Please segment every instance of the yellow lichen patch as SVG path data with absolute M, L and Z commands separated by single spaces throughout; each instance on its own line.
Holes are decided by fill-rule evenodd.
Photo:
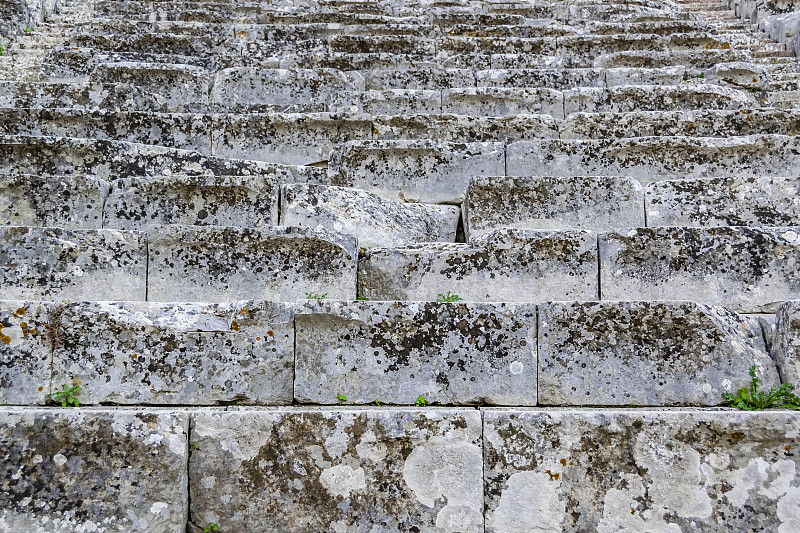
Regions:
M 735 432 L 730 435 L 730 436 L 732 440 L 737 441 L 741 440 L 744 436 L 745 435 L 741 432 Z
M 245 306 L 240 312 L 241 315 L 247 315 L 249 311 L 248 310 Z
M 567 460 L 565 458 L 561 458 L 560 461 L 560 463 L 563 465 L 561 466 L 566 466 L 567 464 Z
M 0 342 L 7 345 L 10 344 L 11 338 L 8 336 L 2 333 L 3 326 L 1 324 L 0 327 Z
M 552 471 L 548 469 L 544 471 L 550 476 L 550 480 L 552 481 L 556 481 L 560 478 L 560 474 L 551 472 Z
M 26 308 L 24 307 L 20 307 L 22 308 L 18 308 L 15 312 L 15 316 L 20 317 L 21 317 L 24 315 Z
M 789 451 L 793 448 L 792 447 L 791 445 L 787 445 L 784 447 L 785 451 Z
M 235 320 L 231 322 L 230 328 L 235 331 L 239 331 L 240 330 L 240 326 Z
M 271 337 L 274 336 L 274 332 L 272 330 L 268 330 L 267 333 L 267 335 Z
M 38 389 L 39 392 L 43 391 L 43 386 L 39 386 Z
M 256 340 L 259 341 L 261 340 L 261 337 L 256 337 Z

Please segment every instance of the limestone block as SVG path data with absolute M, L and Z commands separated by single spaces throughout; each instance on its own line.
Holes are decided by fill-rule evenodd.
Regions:
M 271 163 L 305 165 L 328 160 L 330 152 L 336 147 L 351 140 L 368 139 L 372 137 L 372 126 L 368 116 L 339 116 L 326 113 L 309 113 L 307 114 L 265 115 L 257 114 L 235 115 L 215 115 L 213 128 L 215 133 L 212 147 L 214 155 L 221 157 L 257 160 Z
M 732 312 L 722 307 L 712 307 L 687 301 L 625 302 L 547 303 L 539 305 L 539 403 L 549 405 L 684 405 L 711 406 L 723 404 L 722 392 L 734 393 L 738 388 L 749 384 L 749 367 L 756 364 L 761 386 L 767 388 L 780 382 L 774 361 L 769 357 L 758 321 Z
M 130 61 L 126 62 L 101 63 L 92 71 L 90 79 L 94 82 L 105 83 L 124 83 L 145 89 L 150 93 L 156 95 L 161 99 L 171 108 L 180 108 L 192 103 L 204 107 L 208 106 L 213 77 L 205 68 L 189 65 L 165 64 Z
M 367 404 L 379 399 L 380 403 L 413 405 L 421 395 L 430 403 L 454 404 L 536 405 L 536 304 L 400 302 L 360 302 L 310 301 L 298 309 L 296 317 L 297 336 L 296 347 L 295 398 L 302 403 L 336 404 L 338 395 L 345 395 L 348 403 Z
M 736 109 L 757 107 L 756 100 L 752 94 L 743 91 L 711 84 L 685 85 L 676 86 L 668 85 L 620 86 L 607 88 L 583 87 L 564 91 L 564 113 L 599 112 L 661 111 L 706 109 Z
M 638 50 L 636 51 L 663 52 L 668 51 L 667 42 L 656 34 L 622 33 L 621 34 L 601 35 L 592 34 L 586 35 L 575 35 L 558 37 L 555 55 L 582 59 L 585 64 L 582 66 L 591 66 L 593 58 L 599 55 L 613 52 Z
M 88 176 L 77 175 L 67 176 L 44 176 L 12 174 L 2 173 L 0 177 L 0 225 L 17 226 L 55 226 L 72 229 L 85 228 L 100 228 L 102 224 L 102 210 L 104 199 L 108 195 L 109 183 L 104 180 Z
M 526 38 L 517 36 L 505 37 L 483 36 L 447 36 L 436 40 L 436 51 L 438 55 L 443 56 L 462 54 L 488 54 L 507 53 L 548 55 L 552 56 L 557 54 L 556 39 L 549 37 Z
M 261 229 L 224 227 L 160 226 L 149 229 L 148 251 L 149 255 L 148 286 L 148 300 L 173 302 L 188 301 L 221 302 L 244 299 L 258 299 L 278 301 L 293 301 L 309 293 L 324 294 L 333 299 L 351 299 L 355 297 L 357 246 L 356 239 L 348 235 L 339 235 L 320 228 L 286 228 L 276 227 Z
M 247 410 L 223 412 L 211 409 L 194 415 L 191 440 L 197 444 L 190 461 L 191 524 L 220 523 L 235 531 L 365 531 L 369 530 L 480 533 L 483 529 L 481 413 L 473 409 L 345 409 L 329 410 L 285 408 L 266 411 Z
M 503 175 L 505 171 L 504 145 L 495 142 L 454 144 L 428 140 L 416 141 L 399 140 L 395 141 L 353 141 L 342 146 L 332 154 L 329 169 L 333 184 L 367 190 L 388 199 L 430 203 L 456 203 L 464 193 L 470 176 L 491 175 Z
M 86 303 L 67 305 L 60 315 L 61 340 L 53 354 L 53 382 L 56 389 L 63 383 L 79 383 L 83 388 L 80 397 L 82 403 L 205 405 L 226 402 L 263 405 L 288 404 L 293 401 L 292 385 L 294 369 L 294 329 L 292 303 L 238 301 L 225 304 L 180 304 L 144 302 Z
M 796 178 L 768 177 L 730 177 L 658 181 L 648 185 L 645 192 L 648 225 L 655 226 L 800 226 L 800 180 Z
M 800 297 L 800 271 L 796 268 L 800 258 L 800 228 L 763 228 L 729 227 L 708 228 L 662 227 L 658 228 L 640 228 L 607 233 L 599 235 L 601 294 L 604 299 L 644 299 L 648 300 L 669 299 L 688 299 L 711 305 L 722 305 L 741 312 L 774 312 L 780 302 Z
M 486 87 L 462 88 L 445 90 L 442 94 L 442 112 L 473 116 L 503 116 L 527 114 L 548 114 L 557 119 L 562 119 L 564 115 L 564 104 L 562 92 L 551 89 Z
M 469 87 L 475 85 L 475 74 L 471 69 L 447 68 L 429 68 L 398 70 L 394 68 L 388 69 L 374 69 L 365 73 L 366 90 L 403 89 L 420 89 L 437 90 L 460 87 Z
M 0 261 L 4 266 L 2 277 L 3 297 L 8 299 L 95 300 L 144 300 L 146 292 L 147 265 L 145 236 L 139 232 L 118 230 L 80 229 L 71 230 L 62 228 L 6 226 L 0 228 Z
M 483 70 L 476 73 L 478 87 L 535 88 L 548 88 L 556 90 L 563 90 L 578 87 L 605 87 L 605 71 L 591 68 L 573 69 L 549 68 L 535 69 L 497 69 Z
M 773 341 L 773 352 L 783 383 L 789 383 L 800 389 L 800 301 L 789 301 L 778 307 L 776 329 Z M 800 394 L 800 390 L 794 390 L 795 394 Z
M 151 226 L 172 224 L 189 225 L 214 225 L 259 228 L 278 224 L 278 183 L 275 176 L 227 176 L 223 177 L 189 176 L 160 176 L 149 178 L 122 178 L 115 181 L 103 209 L 103 226 L 108 228 L 145 230 Z
M 720 532 L 753 530 L 792 531 L 800 527 L 800 506 L 796 505 L 798 494 L 798 456 L 795 452 L 800 425 L 800 418 L 794 413 L 782 411 L 754 412 L 685 409 L 679 410 L 608 409 L 522 410 L 494 408 L 482 410 L 485 420 L 486 532 L 491 533 L 533 531 L 699 531 Z
M 561 123 L 548 114 L 526 114 L 511 116 L 484 117 L 455 114 L 435 115 L 385 116 L 373 117 L 374 140 L 407 140 L 426 141 L 430 139 L 437 139 L 441 142 L 456 143 L 479 143 L 496 142 L 507 143 L 525 139 L 559 138 Z
M 0 405 L 45 405 L 50 389 L 51 364 L 52 354 L 51 341 L 52 337 L 48 326 L 51 321 L 52 305 L 47 303 L 19 300 L 1 300 L 0 305 Z
M 752 88 L 760 91 L 767 89 L 769 82 L 768 76 L 764 67 L 753 63 L 743 62 L 724 62 L 715 64 L 710 71 L 708 77 L 714 81 L 720 81 L 733 86 L 747 89 Z
M 409 35 L 340 35 L 331 37 L 328 41 L 329 51 L 353 54 L 366 53 L 389 53 L 401 55 L 433 56 L 436 50 L 436 42 L 432 39 Z
M 470 181 L 463 207 L 465 235 L 470 239 L 503 227 L 525 228 L 546 230 L 581 229 L 604 231 L 623 226 L 643 226 L 645 220 L 642 205 L 644 197 L 642 186 L 635 179 L 620 177 L 477 177 Z
M 393 54 L 381 53 L 353 54 L 337 52 L 330 52 L 326 51 L 320 52 L 292 53 L 283 54 L 279 58 L 279 67 L 285 69 L 300 68 L 309 69 L 332 68 L 346 72 L 350 75 L 357 73 L 366 74 L 366 72 L 378 69 L 389 70 L 397 67 L 398 57 Z M 363 81 L 362 76 L 356 80 L 360 88 Z
M 21 409 L 5 409 L 0 415 L 0 456 L 4 457 L 0 486 L 0 529 L 7 531 L 66 533 L 81 531 L 123 532 L 127 531 L 184 532 L 188 511 L 187 475 L 189 414 L 163 410 L 151 410 Z
M 385 200 L 374 194 L 357 189 L 316 185 L 288 184 L 281 187 L 281 226 L 320 226 L 355 236 L 360 248 L 401 246 L 417 242 L 454 242 L 459 218 L 458 206 L 416 204 Z
M 92 83 L 59 83 L 2 81 L 0 85 L 0 105 L 4 108 L 26 108 L 33 109 L 56 108 L 67 108 L 75 110 L 87 110 L 110 109 L 129 111 L 137 110 L 159 112 L 182 112 L 197 111 L 199 107 L 190 102 L 172 107 L 166 102 L 162 102 L 154 95 L 148 93 L 139 87 L 121 83 L 112 84 Z
M 515 229 L 502 229 L 484 235 L 466 244 L 421 244 L 413 246 L 369 250 L 359 264 L 359 295 L 372 300 L 395 300 L 434 301 L 439 293 L 452 292 L 467 301 L 512 302 L 529 302 L 572 299 L 585 300 L 597 299 L 597 254 L 596 237 L 592 232 L 577 230 L 553 231 Z
M 676 69 L 675 72 L 685 72 L 686 67 L 693 67 L 703 69 L 709 69 L 718 63 L 736 61 L 747 61 L 752 59 L 748 50 L 719 50 L 701 49 L 699 50 L 675 50 L 657 53 L 641 51 L 626 51 L 603 54 L 595 58 L 593 63 L 596 68 L 627 68 L 627 72 L 621 72 L 626 76 L 635 75 L 635 69 L 669 68 Z M 616 72 L 609 72 L 613 79 Z
M 684 66 L 673 66 L 670 62 L 670 66 L 647 68 L 638 67 L 634 68 L 621 67 L 615 68 L 609 68 L 605 70 L 605 79 L 608 87 L 612 87 L 634 85 L 679 85 L 684 79 L 686 70 Z
M 329 109 L 334 112 L 341 113 L 366 113 L 374 115 L 401 115 L 441 113 L 442 107 L 442 95 L 440 90 L 401 89 L 387 89 L 385 90 L 371 90 L 358 93 L 354 92 L 333 94 L 329 100 Z
M 490 58 L 490 66 L 486 68 L 502 70 L 511 69 L 561 68 L 559 69 L 575 68 L 575 63 L 571 58 L 555 56 L 547 56 L 532 54 L 492 54 Z

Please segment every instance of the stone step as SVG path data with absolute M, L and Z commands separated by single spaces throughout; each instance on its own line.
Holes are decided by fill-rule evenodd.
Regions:
M 783 382 L 795 384 L 800 382 L 800 301 L 795 300 L 780 305 L 776 313 L 776 328 L 772 346 L 772 354 L 776 362 L 781 378 Z

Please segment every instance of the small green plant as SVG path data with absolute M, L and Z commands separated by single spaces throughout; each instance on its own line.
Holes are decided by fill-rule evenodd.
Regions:
M 326 293 L 321 294 L 321 295 L 309 292 L 307 293 L 306 294 L 306 298 L 309 299 L 322 300 L 327 298 L 327 293 Z
M 338 394 L 336 397 L 338 401 L 339 405 L 341 405 L 348 400 L 344 394 Z
M 0 56 L 3 56 L 4 54 L 4 49 L 2 45 L 2 43 L 0 43 Z
M 31 28 L 27 27 L 26 29 L 25 27 L 23 31 L 26 36 L 31 34 L 34 30 L 35 29 Z
M 697 77 L 697 78 L 702 79 L 704 79 L 704 72 L 701 72 Z
M 376 399 L 374 402 L 374 403 L 376 406 L 380 406 L 383 404 L 378 400 Z
M 66 384 L 64 384 L 62 390 L 54 393 L 50 394 L 50 398 L 56 403 L 60 403 L 62 407 L 66 407 L 67 405 L 71 405 L 75 407 L 79 407 L 79 401 L 75 396 L 83 389 L 78 385 L 70 387 Z
M 438 293 L 436 302 L 453 302 L 462 301 L 462 298 L 456 294 L 452 294 L 449 290 L 446 294 Z
M 786 383 L 777 388 L 772 387 L 767 391 L 758 391 L 758 378 L 756 375 L 756 366 L 752 365 L 749 370 L 751 378 L 751 383 L 749 387 L 743 387 L 738 390 L 735 395 L 731 393 L 722 393 L 722 397 L 733 407 L 744 410 L 761 410 L 771 408 L 784 408 L 796 410 L 800 410 L 800 397 L 792 393 L 794 385 Z
M 358 296 L 356 299 L 356 301 L 365 301 L 369 300 L 367 298 L 362 296 Z
M 196 443 L 193 441 L 192 440 L 189 444 L 191 449 L 194 450 L 198 449 L 197 448 Z
M 215 531 L 218 531 L 218 524 L 216 523 L 210 523 L 203 529 L 204 533 L 211 533 Z
M 417 400 L 416 398 L 415 406 L 420 407 L 424 407 L 428 405 L 428 402 L 424 396 L 418 396 Z

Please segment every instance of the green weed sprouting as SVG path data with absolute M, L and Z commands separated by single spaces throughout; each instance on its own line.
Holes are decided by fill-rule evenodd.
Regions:
M 756 375 L 756 366 L 752 365 L 749 370 L 751 378 L 751 383 L 749 387 L 743 387 L 738 390 L 735 395 L 731 393 L 722 393 L 722 397 L 733 407 L 744 410 L 761 410 L 771 408 L 783 408 L 796 410 L 800 410 L 800 397 L 792 393 L 794 386 L 788 383 L 782 384 L 777 389 L 773 386 L 767 391 L 758 391 L 758 378 Z
M 462 298 L 456 294 L 452 294 L 449 290 L 446 294 L 440 293 L 437 296 L 436 302 L 453 302 L 462 301 Z
M 68 387 L 68 385 L 64 384 L 62 390 L 50 394 L 50 398 L 56 403 L 60 403 L 62 407 L 66 407 L 67 405 L 71 405 L 75 407 L 79 407 L 79 401 L 75 396 L 83 389 L 79 386 Z

